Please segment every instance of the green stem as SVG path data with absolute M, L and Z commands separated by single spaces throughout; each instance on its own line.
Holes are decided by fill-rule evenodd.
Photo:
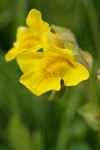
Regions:
M 70 131 L 71 127 L 70 129 L 71 122 L 74 116 L 77 109 L 77 107 L 79 103 L 80 98 L 77 97 L 77 94 L 75 93 L 78 93 L 80 87 L 76 87 L 72 89 L 68 89 L 72 91 L 70 92 L 69 90 L 67 94 L 70 93 L 69 97 L 67 97 L 69 101 L 67 102 L 65 110 L 64 116 L 61 121 L 61 125 L 59 130 L 57 142 L 56 146 L 56 150 L 66 150 L 67 145 L 69 140 L 70 135 Z M 78 96 L 79 96 L 81 95 L 81 91 L 80 94 Z
M 88 83 L 88 90 L 87 88 L 88 91 L 89 99 L 93 107 L 93 112 L 95 116 L 96 118 L 97 116 L 98 121 L 99 123 L 99 119 L 98 118 L 100 118 L 100 111 L 99 102 L 97 96 L 96 89 L 93 77 L 91 70 L 90 72 L 90 76 L 87 83 Z M 82 61 L 85 66 L 89 69 L 89 66 L 87 62 L 80 49 L 79 48 L 79 53 Z M 98 132 L 99 148 L 100 146 L 100 126 Z
M 93 4 L 93 1 L 91 0 L 86 1 L 88 0 L 82 0 L 83 6 L 87 14 L 87 17 L 89 21 L 91 30 L 92 32 L 93 37 L 95 46 L 97 51 L 98 59 L 99 61 L 100 55 L 100 50 L 99 52 L 100 48 L 100 34 L 99 23 L 95 8 Z M 88 89 L 90 97 L 91 102 L 94 108 L 96 113 L 95 115 L 99 116 L 100 112 L 99 103 L 96 92 L 95 88 L 94 84 L 95 86 L 93 79 L 92 72 L 91 75 L 88 81 Z M 100 126 L 98 131 L 99 141 L 99 149 L 100 147 Z
M 100 34 L 99 21 L 96 11 L 96 9 L 95 8 L 92 0 L 82 0 L 81 3 L 82 1 L 82 6 L 83 6 L 88 20 L 89 22 L 90 27 L 93 38 L 93 40 L 95 45 L 96 51 L 97 49 L 97 54 L 96 54 L 98 58 L 99 61 L 100 55 Z
M 57 91 L 53 90 L 52 90 L 50 95 L 47 100 L 50 101 L 54 99 Z
M 98 132 L 98 140 L 99 144 L 98 145 L 100 150 L 100 129 Z
M 88 89 L 90 100 L 91 101 L 93 105 L 95 110 L 97 113 L 98 115 L 100 112 L 99 103 L 96 92 L 95 88 L 96 90 L 95 85 L 92 72 L 90 69 L 88 64 L 81 50 L 79 48 L 79 54 L 81 58 L 81 61 L 84 65 L 85 66 L 89 69 L 87 70 L 90 70 L 90 76 L 88 80 Z
M 95 86 L 93 79 L 92 74 L 91 72 L 91 74 L 91 75 L 88 81 L 88 85 L 89 93 L 91 99 L 91 103 L 92 102 L 94 107 L 97 114 L 99 114 L 99 103 L 97 97 L 97 96 L 95 89 L 94 85 Z
M 98 101 L 96 92 L 95 88 L 94 84 L 95 85 L 93 80 L 92 73 L 91 74 L 91 75 L 88 81 L 88 89 L 89 95 L 92 105 L 94 108 L 93 112 L 94 110 L 94 114 L 98 121 L 99 122 L 99 119 L 98 119 L 100 115 L 99 101 Z M 98 134 L 98 143 L 100 149 L 100 127 L 99 125 Z M 99 124 L 100 123 L 98 123 L 98 124 Z

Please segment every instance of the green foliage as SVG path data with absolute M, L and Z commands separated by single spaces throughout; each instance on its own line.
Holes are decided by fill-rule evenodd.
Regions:
M 99 64 L 100 60 L 100 30 L 99 26 L 100 22 L 100 1 L 98 0 L 92 1 L 94 0 L 49 0 L 37 0 L 31 1 L 33 0 L 9 0 L 0 0 L 0 150 L 99 150 L 97 136 L 97 132 L 88 127 L 86 122 L 94 127 L 93 122 L 95 123 L 94 118 L 91 112 L 90 107 L 87 109 L 82 108 L 80 111 L 85 120 L 79 115 L 78 111 L 88 100 L 89 94 L 86 85 L 81 84 L 75 87 L 71 87 L 66 89 L 64 87 L 60 92 L 54 93 L 51 99 L 50 97 L 51 91 L 39 97 L 35 96 L 18 82 L 21 73 L 17 65 L 16 61 L 8 62 L 10 63 L 5 62 L 4 56 L 6 51 L 12 46 L 12 42 L 15 40 L 16 30 L 19 25 L 25 25 L 25 19 L 30 8 L 34 8 L 38 9 L 42 12 L 44 20 L 48 21 L 49 23 L 68 28 L 73 31 L 80 46 L 92 54 L 94 58 L 93 73 L 97 95 L 100 100 L 100 81 L 98 82 L 96 78 L 96 69 L 100 68 Z M 91 119 L 90 116 L 92 116 L 92 123 L 90 123 Z
M 96 130 L 99 130 L 100 123 L 99 114 L 97 114 L 96 109 L 95 111 L 91 103 L 88 103 L 83 106 L 81 107 L 83 108 L 80 108 L 79 112 L 83 117 L 89 126 Z
M 20 119 L 20 117 L 16 114 L 14 114 L 11 119 L 11 120 L 8 125 L 8 140 L 10 141 L 11 147 L 12 149 L 19 150 L 31 150 L 31 138 L 29 134 L 29 132 L 23 125 Z

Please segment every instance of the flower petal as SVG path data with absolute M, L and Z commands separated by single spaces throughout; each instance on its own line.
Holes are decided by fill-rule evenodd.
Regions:
M 24 85 L 33 93 L 38 96 L 48 91 L 53 90 L 58 90 L 56 91 L 60 90 L 61 86 L 60 85 L 60 78 L 58 77 L 47 79 L 43 80 L 42 76 L 39 74 L 35 74 L 36 73 L 32 74 L 25 74 L 21 76 L 20 81 L 23 85 Z
M 23 73 L 32 72 L 34 72 L 34 70 L 38 69 L 38 68 L 40 64 L 41 59 L 42 59 L 44 54 L 41 52 L 34 52 L 36 53 L 32 52 L 25 52 L 17 56 L 17 61 L 19 65 L 21 70 L 22 70 Z
M 65 58 L 70 61 L 72 62 L 70 63 L 74 63 L 74 58 L 73 54 L 71 50 L 66 48 L 67 49 L 63 48 L 65 49 L 55 46 L 57 45 L 55 45 L 51 43 L 49 43 L 49 45 L 48 49 L 47 49 L 44 51 L 55 55 L 57 55 Z
M 43 33 L 48 30 L 49 26 L 49 24 L 47 22 L 43 21 L 41 15 L 40 11 L 36 10 L 37 9 L 32 9 L 29 13 L 27 19 L 26 18 L 27 25 L 31 28 L 34 33 L 35 31 L 37 35 L 41 35 Z
M 24 26 L 20 26 L 19 28 L 18 26 L 17 33 L 17 38 L 16 36 L 17 41 L 22 41 L 25 35 L 31 33 L 31 32 L 30 28 Z
M 38 37 L 34 34 L 33 33 L 29 28 L 25 27 L 19 27 L 17 31 L 17 40 L 14 45 L 14 46 L 19 48 L 22 49 L 24 50 L 22 51 L 27 51 L 31 50 L 36 51 L 40 48 L 41 48 L 40 38 Z
M 5 60 L 7 61 L 10 61 L 14 59 L 19 53 L 19 49 L 15 48 L 12 48 L 12 50 L 11 48 L 5 56 Z M 20 51 L 21 53 L 21 50 Z
M 24 85 L 33 93 L 37 95 L 39 95 L 46 92 L 50 90 L 60 90 L 60 83 L 61 79 L 63 79 L 66 86 L 72 86 L 76 85 L 80 82 L 87 79 L 89 76 L 87 69 L 80 64 L 73 60 L 70 56 L 69 60 L 66 58 L 69 56 L 63 55 L 65 54 L 60 55 L 46 51 L 47 52 L 25 52 L 17 56 L 17 60 L 20 67 L 23 72 L 24 73 L 20 79 L 20 82 Z M 70 60 L 72 59 L 72 61 Z
M 15 46 L 9 50 L 5 57 L 6 61 L 10 61 L 14 59 L 17 55 L 25 51 L 34 51 L 34 52 L 42 48 L 42 45 L 40 39 L 37 39 L 39 38 L 35 36 L 29 28 L 25 27 L 19 27 L 17 31 L 17 34 L 16 41 L 13 45 Z
M 74 67 L 72 67 L 68 68 L 68 69 L 64 77 L 63 76 L 64 84 L 67 86 L 74 86 L 81 82 L 81 81 L 86 80 L 89 78 L 89 73 L 87 69 L 79 63 L 75 62 L 74 65 L 75 63 Z

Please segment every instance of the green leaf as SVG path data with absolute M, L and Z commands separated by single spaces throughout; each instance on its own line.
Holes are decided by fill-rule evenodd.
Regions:
M 88 103 L 86 104 L 82 107 L 79 109 L 79 114 L 83 117 L 86 122 L 91 128 L 95 130 L 99 130 L 100 126 L 100 116 L 99 118 L 100 114 L 97 114 L 97 113 L 96 109 L 95 111 L 92 104 L 90 103 Z
M 32 135 L 32 139 L 31 137 L 32 141 L 32 145 L 34 145 L 34 149 L 32 150 L 44 150 L 44 140 L 45 142 L 44 136 L 44 132 L 40 131 L 42 130 L 39 130 L 35 131 Z
M 90 150 L 90 147 L 86 142 L 82 141 L 76 141 L 72 142 L 72 144 L 70 146 L 70 150 Z
M 31 141 L 30 143 L 31 139 L 30 134 L 28 130 L 23 124 L 19 115 L 18 114 L 14 114 L 12 118 L 11 119 L 11 120 L 8 125 L 8 139 L 12 149 L 17 150 L 32 150 L 31 143 Z

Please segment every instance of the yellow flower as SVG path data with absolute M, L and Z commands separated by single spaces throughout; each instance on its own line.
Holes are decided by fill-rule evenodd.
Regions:
M 24 52 L 17 56 L 17 60 L 20 67 L 23 73 L 23 74 L 20 79 L 20 82 L 24 85 L 33 93 L 38 96 L 48 91 L 53 90 L 60 90 L 61 86 L 61 80 L 63 80 L 66 87 L 67 86 L 72 86 L 76 85 L 82 81 L 88 79 L 89 75 L 89 73 L 87 69 L 79 63 L 75 61 L 71 50 L 67 49 L 62 49 L 52 44 L 50 44 L 49 50 L 44 52 Z
M 13 49 L 12 47 L 8 52 L 5 57 L 6 61 L 9 61 L 13 59 L 19 54 L 25 51 L 34 51 L 34 52 L 42 48 L 43 48 L 42 40 L 42 36 L 44 37 L 43 35 L 45 34 L 46 36 L 46 32 L 50 31 L 50 28 L 48 23 L 43 21 L 41 15 L 41 14 L 38 10 L 34 9 L 32 9 L 29 13 L 27 19 L 26 18 L 26 22 L 28 26 L 29 27 L 26 27 L 22 26 L 18 28 L 17 33 L 16 41 L 13 45 Z

